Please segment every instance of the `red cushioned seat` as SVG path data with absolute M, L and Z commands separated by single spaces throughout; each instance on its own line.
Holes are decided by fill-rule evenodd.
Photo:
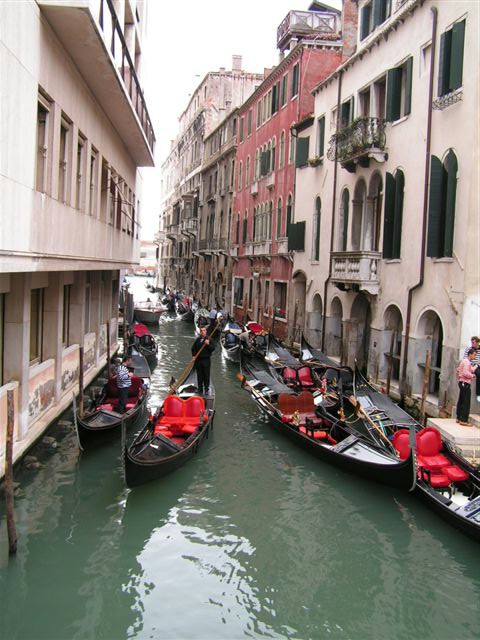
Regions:
M 205 413 L 205 403 L 203 398 L 199 396 L 192 396 L 187 399 L 184 403 L 184 417 L 199 417 L 201 413 Z
M 328 434 L 324 431 L 318 430 L 313 430 L 313 434 L 313 438 L 316 439 L 322 440 L 327 439 Z M 300 432 L 306 434 L 307 432 L 307 431 L 306 427 L 300 426 L 299 429 Z M 311 435 L 312 431 L 312 430 L 308 428 L 308 434 Z
M 163 413 L 165 417 L 180 417 L 184 415 L 183 404 L 183 400 L 177 396 L 173 395 L 170 395 L 165 398 L 163 406 Z
M 446 456 L 440 453 L 442 446 L 441 436 L 438 430 L 432 427 L 426 427 L 417 434 L 416 438 L 418 461 L 421 466 L 431 471 L 437 471 L 447 466 L 452 465 Z
M 105 403 L 101 405 L 100 404 L 98 408 L 101 409 L 105 409 L 111 411 L 113 411 L 113 405 L 110 403 Z
M 181 428 L 182 433 L 187 434 L 185 435 L 190 435 L 196 432 L 199 424 L 195 425 L 191 424 L 193 425 L 183 425 Z
M 395 448 L 398 453 L 401 460 L 405 460 L 409 457 L 410 453 L 409 431 L 406 429 L 400 429 L 394 433 L 393 437 L 392 442 Z
M 285 367 L 282 371 L 282 377 L 284 381 L 287 385 L 296 384 L 297 382 L 297 374 L 296 370 L 290 367 Z
M 446 467 L 442 470 L 448 477 L 452 482 L 460 482 L 468 480 L 468 474 L 460 467 L 456 465 L 453 465 Z
M 310 387 L 314 386 L 314 382 L 312 376 L 311 370 L 307 365 L 298 369 L 297 372 L 298 379 L 302 387 Z

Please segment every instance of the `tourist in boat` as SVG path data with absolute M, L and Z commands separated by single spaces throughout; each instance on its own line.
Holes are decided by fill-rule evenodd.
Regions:
M 469 419 L 471 395 L 471 384 L 478 366 L 473 366 L 473 361 L 476 355 L 475 349 L 471 348 L 468 349 L 466 357 L 461 361 L 457 369 L 457 377 L 459 388 L 459 394 L 456 412 L 457 423 L 463 426 L 471 426 Z
M 118 364 L 115 370 L 115 376 L 117 384 L 119 404 L 118 405 L 117 412 L 122 414 L 125 413 L 129 389 L 131 385 L 131 380 L 133 373 L 128 369 L 131 365 L 131 357 L 128 355 L 124 355 L 120 364 Z
M 196 358 L 195 363 L 195 367 L 197 375 L 198 389 L 198 393 L 201 395 L 208 395 L 210 384 L 210 371 L 211 361 L 210 359 L 215 347 L 207 337 L 207 328 L 203 325 L 200 329 L 200 335 L 194 342 L 191 349 L 192 355 Z

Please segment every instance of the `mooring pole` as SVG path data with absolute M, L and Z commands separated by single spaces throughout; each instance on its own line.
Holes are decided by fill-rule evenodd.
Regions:
M 110 352 L 111 348 L 110 341 L 110 323 L 108 320 L 106 324 L 107 336 L 107 345 L 106 343 L 107 349 L 107 367 L 109 371 L 110 363 Z
M 14 394 L 13 390 L 7 390 L 7 427 L 6 442 L 5 465 L 5 492 L 7 520 L 7 529 L 9 544 L 9 554 L 12 555 L 16 554 L 17 548 L 17 536 L 14 515 L 13 477 L 13 444 L 14 422 Z
M 387 378 L 386 387 L 386 394 L 389 395 L 390 393 L 391 378 L 392 374 L 393 364 L 393 354 L 395 335 L 395 330 L 392 330 L 391 340 L 390 345 L 390 356 L 388 362 Z
M 431 358 L 430 351 L 426 351 L 425 366 L 423 381 L 421 402 L 420 411 L 420 422 L 424 427 L 425 417 L 425 404 L 427 393 L 429 381 L 430 373 L 430 360 Z
M 84 370 L 83 366 L 84 364 L 84 360 L 83 356 L 84 354 L 83 347 L 80 347 L 79 350 L 79 416 L 83 418 L 84 404 Z

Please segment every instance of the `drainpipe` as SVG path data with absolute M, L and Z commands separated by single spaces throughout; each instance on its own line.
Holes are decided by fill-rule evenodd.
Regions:
M 329 268 L 329 273 L 324 285 L 324 306 L 322 320 L 322 335 L 321 350 L 325 352 L 326 309 L 327 293 L 328 285 L 330 281 L 332 273 L 332 255 L 334 244 L 335 218 L 336 197 L 338 170 L 337 148 L 337 144 L 335 144 L 335 151 L 334 170 L 332 196 L 332 218 L 330 241 Z M 336 134 L 338 134 L 340 126 L 340 112 L 342 85 L 343 70 L 339 70 L 338 75 L 337 108 L 337 113 Z
M 400 389 L 401 397 L 401 403 L 403 404 L 406 394 L 406 379 L 408 359 L 408 351 L 411 319 L 413 292 L 423 285 L 424 278 L 425 262 L 426 239 L 428 208 L 428 202 L 430 183 L 430 161 L 431 139 L 432 117 L 432 109 L 434 74 L 434 65 L 436 49 L 436 41 L 438 12 L 436 7 L 431 7 L 432 17 L 431 53 L 429 83 L 429 88 L 427 110 L 427 123 L 425 155 L 424 189 L 421 252 L 420 271 L 418 282 L 410 287 L 408 291 L 405 332 L 405 340 L 403 357 Z

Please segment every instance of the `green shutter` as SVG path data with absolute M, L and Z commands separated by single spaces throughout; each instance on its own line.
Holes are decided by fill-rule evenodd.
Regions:
M 278 87 L 276 83 L 272 88 L 272 114 L 276 113 L 277 112 L 278 104 Z
M 411 57 L 407 59 L 404 65 L 405 79 L 405 86 L 404 109 L 404 115 L 410 114 L 411 110 L 412 81 L 413 58 Z
M 392 258 L 400 259 L 401 254 L 401 241 L 402 227 L 403 211 L 404 189 L 404 175 L 402 171 L 398 170 L 395 176 L 395 198 L 394 219 L 392 239 Z
M 305 221 L 296 223 L 290 224 L 288 228 L 288 251 L 304 251 L 305 241 Z
M 361 16 L 361 30 L 360 39 L 362 40 L 367 37 L 369 33 L 370 13 L 371 9 L 370 5 L 362 7 Z
M 295 163 L 296 167 L 301 167 L 306 165 L 308 161 L 309 145 L 309 137 L 297 137 L 296 152 L 296 159 Z
M 443 255 L 450 257 L 453 255 L 453 241 L 455 216 L 456 187 L 458 166 L 455 154 L 450 150 L 445 161 L 447 174 L 446 194 L 445 203 L 445 219 L 444 232 Z
M 438 77 L 438 96 L 442 96 L 449 93 L 450 89 L 449 85 L 450 81 L 450 68 L 452 36 L 452 30 L 449 30 L 441 35 L 440 44 L 439 66 Z
M 319 157 L 323 157 L 324 153 L 324 149 L 325 127 L 325 118 L 323 115 L 319 120 L 319 145 L 318 149 L 319 153 Z
M 382 18 L 382 4 L 384 4 L 384 0 L 373 0 L 373 28 L 374 28 L 379 25 L 384 21 Z
M 427 256 L 432 257 L 439 257 L 443 254 L 440 248 L 440 241 L 442 210 L 443 192 L 443 167 L 441 161 L 435 156 L 431 156 L 431 163 L 429 197 L 429 211 L 428 226 L 427 249 Z
M 401 80 L 401 68 L 392 68 L 387 73 L 387 93 L 386 116 L 387 121 L 394 121 L 399 119 L 400 115 Z
M 465 31 L 465 21 L 454 24 L 452 30 L 451 53 L 451 57 L 449 79 L 449 88 L 451 92 L 462 86 L 463 74 L 464 39 Z
M 384 215 L 383 242 L 383 259 L 391 259 L 393 256 L 393 230 L 395 215 L 395 188 L 396 184 L 392 174 L 387 172 L 386 175 L 385 194 Z

